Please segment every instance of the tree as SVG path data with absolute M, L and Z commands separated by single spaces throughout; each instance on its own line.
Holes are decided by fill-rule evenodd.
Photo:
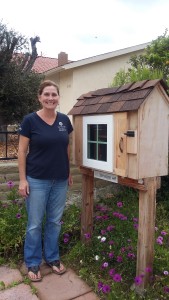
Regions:
M 33 64 L 37 56 L 36 46 L 36 42 L 40 41 L 40 37 L 31 38 L 32 46 L 32 53 L 29 52 L 28 44 L 28 39 L 13 30 L 8 30 L 6 26 L 0 22 L 0 125 L 4 125 L 18 123 L 21 121 L 24 115 L 37 109 L 39 105 L 37 100 L 37 93 L 39 85 L 42 79 L 42 76 L 32 70 Z
M 132 82 L 147 79 L 152 79 L 163 78 L 165 82 L 169 85 L 169 37 L 167 34 L 168 30 L 166 29 L 164 34 L 151 42 L 146 48 L 144 53 L 140 55 L 136 56 L 136 55 L 132 56 L 129 62 L 131 66 L 127 71 L 121 69 L 115 76 L 112 83 L 113 86 L 117 86 L 128 82 Z

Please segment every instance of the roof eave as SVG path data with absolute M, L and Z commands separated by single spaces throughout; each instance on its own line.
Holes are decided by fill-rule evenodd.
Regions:
M 108 59 L 119 56 L 129 53 L 130 53 L 145 49 L 150 43 L 149 41 L 148 43 L 146 43 L 130 47 L 125 48 L 123 49 L 117 50 L 103 54 L 95 56 L 80 60 L 67 64 L 64 66 L 66 71 L 67 70 L 73 68 L 80 67 L 80 66 L 89 64 Z
M 56 73 L 58 73 L 65 70 L 65 67 L 63 66 L 59 66 L 61 67 L 53 68 L 51 69 L 42 73 L 42 74 L 47 75 L 52 75 Z
M 91 57 L 76 61 L 68 63 L 60 67 L 54 68 L 45 72 L 44 71 L 44 75 L 52 75 L 55 73 L 59 73 L 60 71 L 67 70 L 82 66 L 100 61 L 123 55 L 145 49 L 150 43 L 149 41 L 148 43 L 140 44 L 135 46 L 129 47 L 123 49 L 117 50 L 103 54 Z

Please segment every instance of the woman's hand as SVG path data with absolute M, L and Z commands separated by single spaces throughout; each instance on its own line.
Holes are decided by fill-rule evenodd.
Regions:
M 29 194 L 29 185 L 27 180 L 21 180 L 19 184 L 19 194 L 23 197 L 27 197 Z
M 69 173 L 68 184 L 69 186 L 73 185 L 73 179 L 71 175 Z

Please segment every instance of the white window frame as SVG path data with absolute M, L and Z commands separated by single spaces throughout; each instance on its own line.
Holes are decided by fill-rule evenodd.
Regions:
M 89 167 L 93 169 L 103 170 L 109 172 L 113 172 L 113 163 L 114 151 L 113 147 L 114 137 L 114 122 L 113 115 L 94 115 L 92 116 L 83 116 L 83 165 L 87 167 Z M 92 125 L 95 124 L 106 124 L 107 126 L 107 161 L 101 161 L 87 158 L 87 129 L 88 125 Z

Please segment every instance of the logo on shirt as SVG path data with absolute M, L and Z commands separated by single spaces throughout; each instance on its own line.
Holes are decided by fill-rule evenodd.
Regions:
M 64 126 L 62 122 L 59 122 L 59 126 L 58 127 L 59 131 L 66 131 L 66 126 Z

